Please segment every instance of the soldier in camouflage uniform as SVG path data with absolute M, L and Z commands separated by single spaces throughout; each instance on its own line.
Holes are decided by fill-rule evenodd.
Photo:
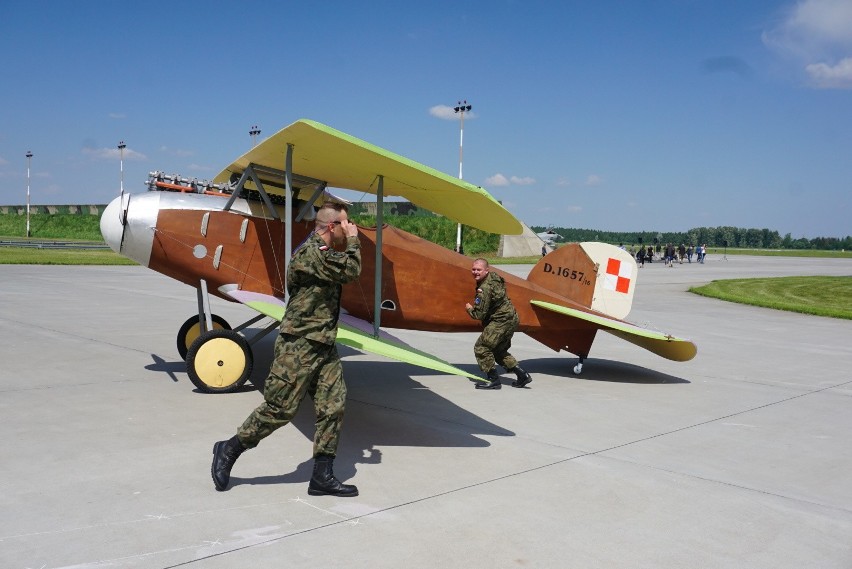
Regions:
M 484 329 L 474 346 L 474 354 L 481 369 L 486 375 L 487 383 L 477 382 L 476 389 L 501 389 L 501 384 L 495 365 L 499 362 L 507 371 L 515 373 L 518 378 L 510 384 L 514 387 L 522 388 L 532 381 L 531 376 L 521 368 L 517 361 L 509 352 L 513 335 L 519 324 L 519 319 L 516 311 L 506 293 L 504 278 L 490 271 L 488 262 L 480 257 L 474 261 L 471 271 L 476 283 L 476 296 L 473 305 L 466 303 L 466 310 L 472 318 L 483 321 Z
M 346 398 L 346 387 L 342 375 L 342 369 L 335 343 L 336 339 L 342 284 L 358 279 L 361 269 L 360 245 L 357 226 L 349 221 L 343 205 L 327 203 L 317 212 L 315 230 L 292 256 L 287 276 L 287 286 L 290 297 L 275 345 L 273 362 L 264 386 L 264 402 L 252 412 L 232 438 L 215 444 L 211 472 L 217 491 L 227 490 L 231 467 L 243 451 L 255 447 L 261 440 L 292 420 L 306 394 L 313 398 L 316 415 L 316 431 L 314 439 L 314 468 L 308 491 L 309 495 L 358 496 L 358 489 L 353 485 L 341 484 L 334 476 L 332 466 L 338 444 Z M 346 248 L 342 253 L 333 249 L 332 245 Z

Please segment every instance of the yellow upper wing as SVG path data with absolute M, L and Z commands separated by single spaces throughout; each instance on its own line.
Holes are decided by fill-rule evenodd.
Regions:
M 236 160 L 213 180 L 217 183 L 227 182 L 232 174 L 241 174 L 251 162 L 284 171 L 287 145 L 294 146 L 292 169 L 293 173 L 327 182 L 328 186 L 376 194 L 378 189 L 378 176 L 384 176 L 383 189 L 385 195 L 402 197 L 421 207 L 467 225 L 493 233 L 506 234 L 522 234 L 522 224 L 484 189 L 421 164 L 317 122 L 302 119 L 279 131 Z

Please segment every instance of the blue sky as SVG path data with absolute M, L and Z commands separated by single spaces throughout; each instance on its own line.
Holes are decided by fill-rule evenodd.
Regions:
M 118 142 L 125 141 L 125 190 L 140 193 L 151 169 L 207 180 L 251 147 L 250 128 L 257 124 L 261 140 L 301 117 L 316 120 L 447 173 L 458 176 L 460 123 L 451 107 L 464 98 L 473 106 L 464 123 L 464 179 L 486 188 L 526 224 L 624 231 L 681 231 L 700 226 L 764 227 L 797 237 L 847 236 L 852 228 L 852 0 L 697 0 L 601 1 L 307 2 L 272 1 L 142 2 L 3 0 L 0 4 L 0 118 L 0 205 L 25 204 L 27 151 L 33 151 L 30 185 L 32 204 L 108 203 L 120 189 Z

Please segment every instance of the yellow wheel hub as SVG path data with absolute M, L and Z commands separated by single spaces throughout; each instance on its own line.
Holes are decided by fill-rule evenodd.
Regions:
M 194 367 L 199 379 L 209 386 L 215 388 L 226 387 L 238 381 L 245 370 L 247 362 L 245 354 L 239 345 L 235 342 L 226 338 L 215 338 L 205 342 L 199 349 L 194 360 Z
M 187 350 L 191 346 L 194 341 L 201 335 L 201 325 L 197 323 L 188 329 L 186 333 L 185 339 L 185 343 Z M 222 325 L 218 322 L 214 321 L 212 330 L 224 329 Z

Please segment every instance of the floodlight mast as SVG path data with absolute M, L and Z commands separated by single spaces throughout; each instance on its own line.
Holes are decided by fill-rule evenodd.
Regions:
M 123 140 L 118 143 L 118 148 L 120 152 L 120 194 L 122 197 L 124 192 L 123 183 L 124 177 L 123 162 L 124 150 L 127 146 Z
M 464 114 L 472 109 L 472 105 L 468 104 L 466 100 L 462 101 L 459 101 L 454 108 L 454 112 L 460 116 L 460 142 L 459 165 L 459 179 L 463 179 L 463 134 Z M 458 223 L 457 228 L 457 238 L 456 251 L 461 254 L 463 254 L 462 236 L 462 227 L 461 223 Z
M 250 130 L 249 133 L 252 139 L 252 147 L 256 146 L 257 142 L 257 137 L 260 135 L 261 131 L 258 127 L 257 125 L 253 125 Z
M 31 159 L 34 154 L 30 151 L 26 152 L 27 164 L 27 173 L 26 216 L 26 238 L 31 238 L 30 223 L 30 169 Z

